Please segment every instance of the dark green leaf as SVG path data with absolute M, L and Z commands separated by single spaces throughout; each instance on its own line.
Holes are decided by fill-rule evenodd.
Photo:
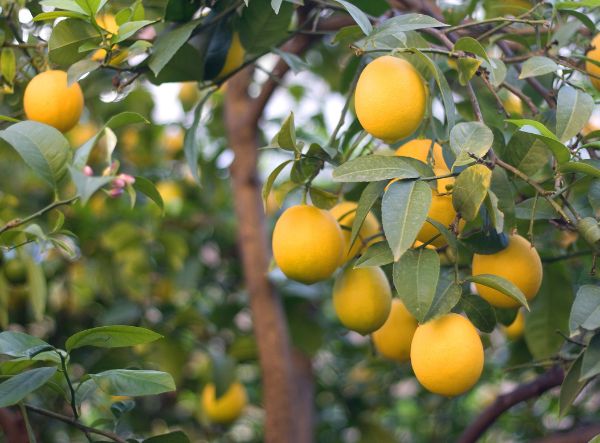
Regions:
M 594 106 L 594 100 L 590 95 L 578 89 L 565 85 L 559 91 L 556 112 L 556 135 L 560 141 L 565 142 L 578 134 L 588 121 L 592 113 Z
M 39 349 L 41 347 L 47 347 L 51 345 L 38 338 L 24 333 L 13 331 L 6 331 L 1 333 L 0 334 L 0 354 L 18 358 L 23 357 L 29 358 L 31 354 L 31 350 Z
M 520 131 L 531 134 L 536 138 L 544 142 L 548 148 L 552 151 L 559 164 L 569 161 L 570 157 L 570 150 L 547 128 L 541 123 L 537 121 L 526 119 L 509 119 L 505 121 L 513 124 L 518 127 Z
M 483 332 L 490 333 L 494 330 L 497 321 L 495 312 L 491 305 L 487 301 L 476 295 L 472 294 L 464 294 L 461 300 L 460 306 L 465 312 L 470 321 L 480 330 Z
M 111 326 L 103 326 L 85 330 L 77 333 L 69 337 L 66 342 L 66 348 L 69 352 L 75 349 L 86 346 L 90 346 L 104 348 L 113 348 L 133 346 L 140 344 L 149 343 L 162 338 L 161 335 L 147 329 L 139 327 L 122 325 L 113 325 Z
M 580 381 L 587 380 L 600 374 L 600 333 L 598 333 L 593 336 L 584 352 L 581 371 Z
M 52 62 L 60 66 L 70 66 L 86 56 L 85 52 L 80 52 L 80 47 L 85 44 L 100 45 L 101 37 L 98 31 L 90 24 L 78 19 L 67 19 L 59 22 L 53 29 L 48 43 L 49 57 Z
M 372 182 L 367 185 L 363 191 L 357 205 L 355 216 L 352 227 L 350 239 L 350 248 L 357 239 L 364 221 L 372 207 L 381 195 L 387 183 L 385 180 L 380 182 Z
M 106 176 L 101 176 L 95 177 L 86 175 L 82 172 L 71 167 L 69 168 L 71 176 L 76 187 L 82 205 L 85 205 L 92 195 L 104 186 L 112 181 L 114 177 Z
M 384 194 L 382 204 L 382 218 L 384 231 L 396 262 L 414 243 L 418 233 L 426 219 L 431 204 L 432 196 L 431 188 L 422 181 L 399 181 L 391 184 Z
M 500 276 L 489 274 L 481 274 L 474 276 L 468 276 L 465 280 L 486 286 L 494 289 L 514 299 L 529 310 L 529 306 L 527 301 L 520 289 L 511 282 Z
M 589 380 L 580 381 L 581 371 L 584 353 L 581 353 L 577 359 L 572 364 L 566 374 L 563 382 L 561 388 L 559 402 L 559 406 L 560 416 L 563 417 L 587 383 Z
M 393 272 L 393 277 L 394 285 L 400 298 L 406 307 L 417 320 L 421 323 L 424 321 L 433 304 L 437 285 L 439 277 L 440 265 L 439 257 L 436 251 L 425 248 L 406 251 L 394 265 Z
M 165 372 L 149 370 L 140 370 L 114 369 L 95 374 L 90 374 L 90 376 L 96 383 L 100 389 L 110 395 L 133 396 L 157 395 L 162 393 L 174 391 L 176 388 L 172 377 Z
M 589 285 L 583 285 L 578 289 L 571 311 L 569 321 L 569 328 L 572 333 L 576 331 L 579 327 L 589 330 L 594 330 L 600 328 L 600 287 Z
M 146 439 L 141 443 L 190 443 L 189 439 L 184 432 L 180 431 L 170 432 L 170 433 L 152 437 Z M 178 2 L 182 0 L 176 0 Z
M 282 4 L 278 14 L 275 13 L 270 6 L 269 2 L 263 1 L 253 1 L 243 10 L 239 25 L 240 38 L 244 48 L 250 53 L 258 54 L 269 51 L 286 37 L 288 29 L 294 10 L 292 4 L 286 1 Z
M 203 19 L 196 19 L 180 26 L 173 30 L 159 36 L 154 45 L 153 52 L 148 61 L 148 65 L 156 77 L 169 62 L 181 47 L 187 42 L 195 28 L 202 23 Z
M 392 252 L 387 242 L 383 241 L 371 245 L 355 262 L 354 267 L 358 268 L 374 266 L 382 266 L 393 262 L 394 260 Z
M 54 367 L 41 367 L 43 368 L 34 369 L 21 373 L 12 377 L 6 381 L 0 384 L 0 408 L 11 406 L 18 403 L 31 393 L 44 385 L 55 373 L 57 369 Z
M 365 35 L 369 35 L 373 30 L 372 26 L 369 19 L 364 12 L 360 10 L 357 6 L 348 1 L 340 0 L 333 0 L 338 3 L 344 7 L 352 17 L 361 29 Z
M 462 289 L 460 285 L 452 281 L 446 286 L 441 285 L 442 281 L 440 280 L 437 286 L 435 295 L 430 307 L 424 319 L 424 323 L 449 313 L 457 304 L 460 301 L 462 293 Z
M 333 179 L 337 182 L 367 182 L 378 181 L 396 178 L 407 179 L 419 178 L 419 174 L 404 157 L 393 156 L 369 155 L 367 156 L 359 157 L 344 163 L 333 170 Z
M 164 210 L 164 203 L 162 198 L 155 185 L 149 180 L 144 177 L 140 176 L 136 176 L 135 181 L 133 185 L 134 189 L 140 192 L 145 195 L 151 200 L 162 210 Z

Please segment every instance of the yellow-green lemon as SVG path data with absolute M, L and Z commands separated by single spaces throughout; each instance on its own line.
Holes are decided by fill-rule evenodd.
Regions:
M 202 408 L 206 416 L 211 422 L 221 424 L 227 424 L 236 420 L 242 413 L 247 403 L 247 395 L 245 387 L 240 382 L 233 382 L 221 397 L 216 398 L 216 389 L 214 384 L 210 383 L 205 386 L 201 395 L 201 400 Z
M 372 339 L 377 352 L 387 359 L 403 362 L 409 360 L 412 340 L 418 324 L 416 320 L 408 310 L 400 299 L 394 298 L 392 301 L 390 314 L 384 324 L 378 329 L 372 333 Z

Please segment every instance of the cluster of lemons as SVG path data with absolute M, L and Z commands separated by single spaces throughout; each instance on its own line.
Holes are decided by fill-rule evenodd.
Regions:
M 432 392 L 447 396 L 459 395 L 472 387 L 480 377 L 484 362 L 484 349 L 479 333 L 467 318 L 456 313 L 450 313 L 422 324 L 418 323 L 399 298 L 393 298 L 390 284 L 383 270 L 378 267 L 353 268 L 348 262 L 375 241 L 381 240 L 381 226 L 373 213 L 367 215 L 355 243 L 350 245 L 350 231 L 356 215 L 357 203 L 344 201 L 328 211 L 304 204 L 289 207 L 279 216 L 273 232 L 272 245 L 275 262 L 288 278 L 307 284 L 329 279 L 338 268 L 342 268 L 334 283 L 332 298 L 336 315 L 345 327 L 364 335 L 370 334 L 376 349 L 383 357 L 400 362 L 410 361 L 416 377 L 423 386 Z M 428 94 L 424 82 L 414 67 L 404 59 L 383 55 L 366 66 L 358 81 L 355 94 L 355 109 L 364 130 L 388 143 L 411 136 L 423 122 Z M 537 251 L 527 240 L 516 234 L 511 234 L 506 249 L 490 255 L 475 254 L 472 263 L 473 274 L 491 274 L 503 277 L 518 287 L 531 300 L 540 288 L 542 277 L 542 265 Z M 397 148 L 396 155 L 414 158 L 431 165 L 438 176 L 447 175 L 450 171 L 444 159 L 441 146 L 431 140 L 415 139 Z M 448 177 L 438 180 L 436 192 L 432 190 L 432 201 L 428 217 L 446 226 L 450 225 L 456 217 L 450 192 L 455 178 Z M 518 302 L 498 291 L 482 285 L 476 285 L 477 293 L 494 306 L 504 308 L 518 308 Z M 432 224 L 425 223 L 418 234 L 416 245 L 429 242 L 428 247 L 440 248 L 446 245 L 446 240 Z M 521 313 L 505 332 L 511 337 L 518 336 L 523 328 L 523 318 Z

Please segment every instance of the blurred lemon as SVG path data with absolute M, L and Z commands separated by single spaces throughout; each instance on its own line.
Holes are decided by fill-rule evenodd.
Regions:
M 159 182 L 156 186 L 157 190 L 161 196 L 164 204 L 165 213 L 169 215 L 178 215 L 183 208 L 184 202 L 184 196 L 180 185 L 174 181 L 169 180 Z
M 236 420 L 242 413 L 247 404 L 247 395 L 245 387 L 240 382 L 233 382 L 221 397 L 216 398 L 216 389 L 214 384 L 210 383 L 205 386 L 201 395 L 201 400 L 202 408 L 206 416 L 211 422 L 221 424 L 227 424 Z

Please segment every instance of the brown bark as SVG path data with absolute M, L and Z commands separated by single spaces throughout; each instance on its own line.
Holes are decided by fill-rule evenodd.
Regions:
M 591 425 L 580 426 L 564 432 L 560 432 L 534 441 L 534 443 L 587 443 L 594 437 L 600 434 L 600 424 L 589 424 Z
M 304 443 L 311 443 L 315 441 L 314 436 L 314 423 L 315 419 L 314 402 L 314 381 L 311 358 L 298 349 L 293 349 L 293 359 L 296 387 L 297 393 L 295 399 L 298 410 L 298 414 L 296 426 L 297 427 L 298 441 Z
M 28 439 L 27 432 L 24 421 L 20 413 L 14 412 L 7 408 L 2 408 L 0 411 L 0 428 L 3 432 L 0 436 L 4 438 L 4 441 L 11 443 L 28 443 Z
M 474 443 L 484 434 L 487 429 L 493 425 L 496 420 L 513 406 L 521 402 L 538 397 L 545 392 L 561 384 L 564 378 L 564 371 L 560 366 L 555 366 L 549 370 L 530 382 L 522 385 L 510 392 L 499 396 L 496 400 L 477 417 L 462 434 L 458 441 L 460 443 Z
M 257 175 L 258 143 L 258 132 L 257 121 L 252 114 L 253 102 L 246 92 L 253 72 L 249 67 L 229 80 L 225 108 L 225 122 L 230 145 L 235 154 L 235 158 L 231 167 L 235 207 L 238 223 L 238 240 L 254 323 L 254 329 L 257 339 L 263 383 L 263 401 L 266 414 L 265 435 L 265 442 L 298 442 L 294 429 L 295 418 L 293 401 L 295 392 L 289 337 L 281 302 L 268 279 L 267 274 L 270 259 L 268 251 L 259 179 Z

